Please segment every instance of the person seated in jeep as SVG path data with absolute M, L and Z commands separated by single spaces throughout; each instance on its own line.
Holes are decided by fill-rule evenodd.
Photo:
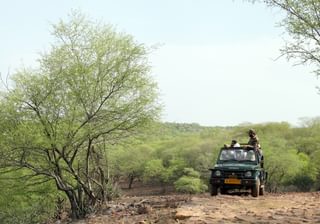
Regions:
M 230 147 L 236 148 L 234 147 L 240 147 L 240 144 L 236 141 L 238 140 L 232 140 Z
M 232 140 L 230 145 L 224 144 L 224 147 L 227 148 L 232 148 L 241 147 L 239 143 L 238 144 L 237 140 Z

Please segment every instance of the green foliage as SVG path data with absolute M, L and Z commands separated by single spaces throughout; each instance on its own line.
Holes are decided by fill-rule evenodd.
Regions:
M 171 170 L 167 169 L 163 166 L 163 161 L 160 159 L 154 159 L 149 161 L 148 161 L 145 166 L 144 173 L 144 179 L 147 180 L 153 180 L 163 182 L 165 183 L 169 181 Z
M 184 169 L 187 165 L 187 163 L 182 159 L 173 159 L 169 161 L 169 165 L 168 170 L 170 174 L 170 180 L 171 182 L 174 181 L 180 177 L 183 173 Z
M 296 60 L 297 63 L 309 65 L 314 64 L 316 68 L 315 72 L 318 76 L 320 73 L 320 53 L 320 34 L 319 29 L 320 19 L 319 15 L 320 11 L 320 2 L 317 0 L 261 0 L 250 0 L 253 2 L 265 2 L 269 6 L 274 8 L 279 9 L 283 12 L 285 16 L 279 24 L 284 27 L 286 31 L 290 38 L 288 38 L 283 48 L 281 49 L 282 55 L 286 55 L 288 59 Z
M 303 161 L 300 161 L 299 157 L 296 152 L 296 151 L 293 150 L 292 152 L 282 151 L 272 152 L 264 155 L 267 160 L 266 163 L 265 168 L 267 169 L 268 173 L 268 186 L 271 191 L 277 191 L 279 190 L 279 186 L 283 185 L 291 179 L 295 177 L 303 167 L 304 166 Z
M 55 217 L 57 211 L 56 204 L 56 200 L 59 195 L 55 188 L 54 183 L 50 182 L 34 185 L 33 182 L 25 178 L 22 172 L 16 171 L 17 172 L 2 174 L 0 177 L 0 188 L 2 189 L 0 193 L 0 223 L 10 223 L 14 224 L 16 223 L 27 224 L 48 222 Z
M 188 193 L 192 194 L 205 192 L 208 189 L 206 185 L 201 181 L 199 172 L 196 171 L 191 168 L 185 168 L 184 171 L 184 175 L 174 182 L 175 189 L 179 192 Z
M 306 172 L 296 175 L 289 183 L 289 184 L 294 186 L 300 191 L 306 192 L 312 190 L 313 186 L 314 186 L 315 182 L 313 178 L 309 176 L 307 172 Z
M 166 124 L 158 124 L 152 132 L 140 132 L 139 138 L 130 138 L 124 143 L 120 145 L 109 146 L 105 153 L 105 164 L 110 180 L 130 183 L 130 178 L 134 177 L 135 181 L 143 180 L 147 183 L 156 183 L 163 187 L 174 185 L 175 189 L 180 192 L 191 193 L 204 192 L 207 188 L 204 182 L 208 180 L 209 173 L 208 169 L 214 165 L 217 154 L 221 146 L 232 139 L 236 139 L 240 142 L 248 141 L 247 130 L 253 127 L 257 132 L 260 139 L 265 158 L 265 167 L 269 174 L 266 191 L 308 191 L 320 188 L 320 149 L 319 145 L 320 139 L 319 134 L 320 126 L 319 122 L 307 120 L 301 127 L 291 127 L 286 123 L 271 123 L 223 128 L 224 127 L 203 128 L 192 125 L 188 129 L 184 123 L 180 129 L 179 124 L 170 125 Z M 24 215 L 31 224 L 36 217 L 27 214 L 47 214 L 36 220 L 48 218 L 54 214 L 54 191 L 53 187 L 43 189 L 43 194 L 38 194 L 33 191 L 26 197 L 23 184 L 14 181 L 12 182 L 22 187 L 16 191 L 11 188 L 0 192 L 0 208 L 3 220 L 15 220 L 11 214 L 16 214 L 20 221 Z M 111 197 L 117 197 L 122 192 L 109 181 L 106 187 L 106 192 Z M 42 205 L 37 207 L 33 201 L 42 201 Z M 36 158 L 40 167 L 43 162 Z M 43 188 L 34 186 L 38 190 Z M 28 199 L 32 194 L 32 200 Z M 196 132 L 192 127 L 196 127 Z
M 169 161 L 169 163 L 165 167 L 163 160 L 159 159 L 154 159 L 147 162 L 144 168 L 144 180 L 147 181 L 152 181 L 159 182 L 162 184 L 169 184 L 171 183 L 181 176 L 186 165 L 186 163 L 182 160 L 177 160 L 173 159 Z
M 196 178 L 200 178 L 200 176 L 199 172 L 196 171 L 192 168 L 185 168 L 183 171 L 184 175 L 189 177 Z
M 28 169 L 33 175 L 44 177 L 54 181 L 57 189 L 64 192 L 70 201 L 73 219 L 82 217 L 98 202 L 104 202 L 109 197 L 107 188 L 108 178 L 108 165 L 106 159 L 107 149 L 143 130 L 151 123 L 158 119 L 159 107 L 157 100 L 157 87 L 150 74 L 150 67 L 147 56 L 149 49 L 142 44 L 136 42 L 132 36 L 118 32 L 111 26 L 92 22 L 79 13 L 73 13 L 68 21 L 61 21 L 55 25 L 52 33 L 55 41 L 50 50 L 42 54 L 39 60 L 39 67 L 31 69 L 21 68 L 12 77 L 13 84 L 11 89 L 1 94 L 0 103 L 1 126 L 0 139 L 1 156 L 0 161 L 0 167 L 15 169 L 20 168 Z M 128 164 L 136 169 L 137 164 Z
M 151 137 L 148 144 L 148 140 L 144 141 L 143 145 L 149 145 L 152 152 L 149 156 L 158 161 L 157 169 L 155 169 L 158 173 L 154 175 L 155 179 L 159 179 L 166 177 L 165 184 L 172 184 L 180 178 L 184 167 L 190 167 L 200 173 L 200 179 L 207 181 L 209 177 L 208 169 L 214 165 L 220 147 L 234 139 L 244 143 L 248 141 L 247 130 L 252 127 L 257 131 L 262 147 L 265 158 L 265 167 L 269 173 L 269 177 L 266 189 L 270 191 L 283 191 L 295 188 L 296 190 L 313 189 L 320 185 L 319 176 L 320 167 L 317 162 L 320 158 L 320 152 L 318 144 L 320 139 L 318 133 L 320 127 L 319 122 L 306 120 L 302 127 L 294 128 L 287 123 L 270 123 L 245 126 L 230 127 L 226 128 L 220 127 L 200 129 L 200 132 L 196 133 L 190 130 L 190 132 L 182 131 L 180 135 L 178 130 L 169 130 L 176 128 L 178 124 L 168 125 L 165 129 L 162 125 L 162 130 L 166 130 L 167 138 L 162 138 L 165 134 L 158 138 Z M 174 160 L 180 161 L 183 165 L 178 169 L 180 175 L 173 175 L 169 172 L 169 168 Z M 305 182 L 310 179 L 308 187 L 300 186 L 297 180 L 303 175 L 307 176 Z M 152 181 L 152 179 L 148 178 L 144 181 Z M 175 134 L 170 138 L 171 133 Z
M 132 144 L 127 146 L 119 146 L 115 149 L 109 150 L 107 157 L 109 166 L 109 171 L 113 179 L 118 179 L 116 178 L 124 177 L 128 178 L 128 183 L 129 189 L 135 179 L 142 179 L 146 163 L 146 162 L 150 160 L 152 151 L 151 147 L 144 145 L 136 145 Z
M 106 191 L 108 196 L 108 200 L 113 200 L 111 199 L 119 198 L 121 196 L 122 192 L 119 186 L 116 185 L 109 182 L 106 186 Z

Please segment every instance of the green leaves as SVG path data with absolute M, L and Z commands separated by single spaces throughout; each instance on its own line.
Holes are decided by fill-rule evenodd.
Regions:
M 319 76 L 320 56 L 320 33 L 319 29 L 320 25 L 320 2 L 316 0 L 263 0 L 268 6 L 279 9 L 284 12 L 285 16 L 283 20 L 279 24 L 284 28 L 291 38 L 287 38 L 284 46 L 281 50 L 282 55 L 287 56 L 287 59 L 295 60 L 295 64 L 304 64 L 308 65 L 312 64 L 316 66 L 315 74 Z
M 55 203 L 56 200 L 59 195 L 55 189 L 53 182 L 45 182 L 42 184 L 33 184 L 43 182 L 45 179 L 34 177 L 34 179 L 29 178 L 31 173 L 24 170 L 19 170 L 0 175 L 0 185 L 1 189 L 0 198 L 0 223 L 10 223 L 14 224 L 17 223 L 25 224 L 49 222 L 56 212 Z
M 71 204 L 73 216 L 79 218 L 88 210 L 87 206 L 93 205 L 108 198 L 107 184 L 109 180 L 105 172 L 108 168 L 105 159 L 106 151 L 111 145 L 115 145 L 147 127 L 158 118 L 159 110 L 157 99 L 158 94 L 156 84 L 150 76 L 150 67 L 147 56 L 148 50 L 146 46 L 135 41 L 133 37 L 127 34 L 117 32 L 112 26 L 93 22 L 78 12 L 73 12 L 68 22 L 62 21 L 53 26 L 53 34 L 55 41 L 49 51 L 41 55 L 39 67 L 31 69 L 21 68 L 13 77 L 14 84 L 12 89 L 4 93 L 0 103 L 4 107 L 1 111 L 3 128 L 0 133 L 3 159 L 1 166 L 20 167 L 28 169 L 36 175 L 43 175 L 54 180 L 59 190 L 65 191 Z
M 184 171 L 184 175 L 174 182 L 175 189 L 179 192 L 195 194 L 196 193 L 201 193 L 207 190 L 208 189 L 207 185 L 203 184 L 202 180 L 200 178 L 200 174 L 196 171 L 191 168 L 185 168 Z

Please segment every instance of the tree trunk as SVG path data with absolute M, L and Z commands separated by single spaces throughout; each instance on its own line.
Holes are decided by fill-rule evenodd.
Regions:
M 78 200 L 77 196 L 75 192 L 76 191 L 69 190 L 67 191 L 65 191 L 69 200 L 71 208 L 71 218 L 74 219 L 80 219 L 85 217 L 86 213 L 85 208 L 84 210 L 83 202 Z
M 128 189 L 132 189 L 132 185 L 134 180 L 134 176 L 130 175 L 129 178 L 129 182 Z

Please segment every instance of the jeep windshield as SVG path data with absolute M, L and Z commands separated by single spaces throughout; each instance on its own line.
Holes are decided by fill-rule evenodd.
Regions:
M 243 162 L 241 161 L 251 162 L 255 162 L 257 161 L 256 154 L 253 149 L 246 150 L 248 149 L 242 149 L 225 148 L 227 149 L 222 149 L 220 153 L 218 162 L 236 161 Z

